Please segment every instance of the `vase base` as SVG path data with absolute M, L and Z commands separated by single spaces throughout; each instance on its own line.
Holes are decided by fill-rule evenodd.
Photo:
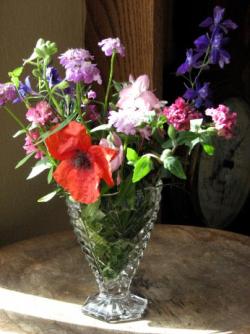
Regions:
M 122 322 L 127 321 L 136 320 L 141 318 L 147 306 L 148 300 L 130 293 L 127 297 L 117 298 L 112 297 L 102 294 L 98 294 L 88 298 L 85 302 L 82 308 L 82 312 L 86 315 L 94 317 L 100 320 L 103 320 L 109 322 Z

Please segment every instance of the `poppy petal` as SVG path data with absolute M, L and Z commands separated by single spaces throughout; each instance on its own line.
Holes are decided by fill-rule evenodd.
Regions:
M 46 144 L 50 153 L 55 159 L 60 160 L 68 159 L 72 158 L 76 151 L 79 150 L 85 152 L 87 151 L 91 144 L 91 137 L 87 134 L 86 129 L 83 125 L 75 121 L 71 121 L 67 126 L 53 134 L 46 139 Z
M 93 203 L 97 201 L 100 195 L 99 186 L 100 178 L 93 164 L 91 168 L 87 169 L 75 167 L 72 158 L 67 160 L 63 160 L 58 166 L 53 175 L 54 178 L 57 183 L 70 193 L 73 198 L 77 201 L 82 203 L 87 204 Z
M 114 186 L 114 182 L 112 176 L 111 166 L 110 161 L 117 155 L 118 151 L 110 148 L 106 148 L 99 145 L 92 145 L 88 151 L 96 165 L 96 168 L 101 179 L 102 179 L 110 186 Z

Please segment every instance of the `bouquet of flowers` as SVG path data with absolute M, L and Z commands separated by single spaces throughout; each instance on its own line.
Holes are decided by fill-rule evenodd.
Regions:
M 178 178 L 186 179 L 185 169 L 178 148 L 185 146 L 190 154 L 196 145 L 202 145 L 204 151 L 211 156 L 214 152 L 212 138 L 217 135 L 226 138 L 231 138 L 237 114 L 224 105 L 213 106 L 209 98 L 209 83 L 201 80 L 203 72 L 218 64 L 221 68 L 230 61 L 230 57 L 224 46 L 227 40 L 226 34 L 237 25 L 230 20 L 223 20 L 224 9 L 216 7 L 213 15 L 199 25 L 209 30 L 194 41 L 194 48 L 187 51 L 185 62 L 177 70 L 177 74 L 185 79 L 185 93 L 170 105 L 158 99 L 150 87 L 149 77 L 145 74 L 134 79 L 131 74 L 127 83 L 114 81 L 115 57 L 125 57 L 125 49 L 119 38 L 108 38 L 101 41 L 99 45 L 106 57 L 110 57 L 110 70 L 103 100 L 98 98 L 94 86 L 103 84 L 101 74 L 90 52 L 84 49 L 69 49 L 58 57 L 62 68 L 60 72 L 52 65 L 53 57 L 57 51 L 56 43 L 39 39 L 30 57 L 25 60 L 22 65 L 9 73 L 10 82 L 0 85 L 0 105 L 21 127 L 14 137 L 25 135 L 24 143 L 25 157 L 17 164 L 16 169 L 34 157 L 36 162 L 27 178 L 31 179 L 46 170 L 48 183 L 53 185 L 54 190 L 37 201 L 41 202 L 50 201 L 56 194 L 67 198 L 72 223 L 99 283 L 101 292 L 116 293 L 128 288 L 148 239 L 159 205 L 161 185 L 161 179 L 173 175 Z M 96 297 L 85 305 L 85 312 L 108 320 L 131 319 L 140 317 L 146 305 L 145 299 L 129 294 L 125 302 L 119 301 L 122 312 L 117 307 L 118 300 L 112 302 L 113 308 L 100 311 L 97 307 L 106 303 L 103 294 Z M 26 122 L 18 118 L 7 104 L 24 102 Z M 27 67 L 32 73 L 22 81 L 21 77 Z

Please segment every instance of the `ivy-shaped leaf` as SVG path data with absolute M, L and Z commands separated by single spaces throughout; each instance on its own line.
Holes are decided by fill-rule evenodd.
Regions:
M 147 175 L 153 168 L 153 164 L 150 157 L 148 156 L 143 156 L 136 162 L 135 166 L 132 179 L 132 182 L 135 183 L 139 181 Z
M 182 179 L 186 179 L 186 176 L 182 165 L 180 161 L 177 157 L 173 156 L 168 156 L 164 159 L 163 163 L 164 167 L 165 168 L 171 172 L 171 173 L 177 177 Z

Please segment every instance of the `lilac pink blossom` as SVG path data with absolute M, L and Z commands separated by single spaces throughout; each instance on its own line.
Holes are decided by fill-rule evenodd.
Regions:
M 35 156 L 34 154 L 35 159 L 41 159 L 43 156 L 44 155 L 42 151 L 41 151 L 36 147 L 34 143 L 39 137 L 39 132 L 37 131 L 33 131 L 26 135 L 25 139 L 25 143 L 23 147 L 26 152 L 27 155 L 32 153 L 35 152 Z
M 115 52 L 121 55 L 121 56 L 125 56 L 125 48 L 122 44 L 119 38 L 107 38 L 98 43 L 98 45 L 99 45 L 106 56 L 110 56 Z
M 195 119 L 202 118 L 202 115 L 189 105 L 183 98 L 179 97 L 178 97 L 173 104 L 168 107 L 163 108 L 163 114 L 167 117 L 168 123 L 173 125 L 176 130 L 181 131 L 188 131 L 190 128 L 190 120 Z
M 61 65 L 63 65 L 66 70 L 66 80 L 76 83 L 83 81 L 86 84 L 90 84 L 95 81 L 99 84 L 103 83 L 102 82 L 99 69 L 97 68 L 96 64 L 90 63 L 93 58 L 90 54 L 88 50 L 82 49 L 69 49 L 59 57 Z
M 8 102 L 13 102 L 17 96 L 17 94 L 15 86 L 13 84 L 9 83 L 1 84 L 0 82 L 0 107 Z
M 211 116 L 212 119 L 214 123 L 219 136 L 222 136 L 228 139 L 232 137 L 233 135 L 233 129 L 236 123 L 237 115 L 235 112 L 231 112 L 229 108 L 226 106 L 221 104 L 216 108 L 212 108 L 206 109 L 205 113 L 207 116 Z

